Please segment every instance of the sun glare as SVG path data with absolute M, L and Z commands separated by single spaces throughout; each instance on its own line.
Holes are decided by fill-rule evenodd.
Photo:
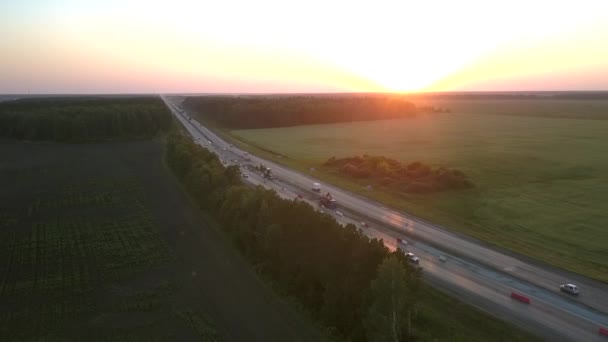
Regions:
M 91 4 L 74 0 L 65 0 L 40 6 L 14 5 L 0 9 L 0 35 L 8 39 L 3 49 L 0 74 L 4 76 L 0 90 L 15 92 L 23 91 L 78 90 L 84 78 L 92 89 L 101 82 L 125 84 L 141 91 L 292 91 L 396 91 L 445 90 L 471 88 L 492 89 L 492 81 L 518 77 L 539 77 L 538 85 L 550 74 L 552 86 L 568 89 L 575 77 L 588 78 L 599 73 L 577 74 L 578 70 L 598 70 L 608 79 L 608 46 L 602 42 L 608 41 L 608 1 L 583 0 L 576 6 L 556 6 L 548 0 L 535 1 L 515 0 L 505 3 L 472 0 L 452 1 L 398 1 L 352 2 L 311 0 L 304 3 L 288 3 L 276 0 L 243 1 L 229 0 L 210 3 L 188 0 L 176 0 L 173 6 L 165 6 L 164 2 L 115 1 Z M 40 89 L 30 89 L 29 74 L 36 75 Z M 593 81 L 593 86 L 608 87 L 606 82 Z M 175 88 L 180 78 L 184 79 L 182 89 Z M 163 85 L 167 79 L 173 80 L 169 89 Z M 146 13 L 133 17 L 143 6 Z M 214 82 L 222 86 L 214 89 Z

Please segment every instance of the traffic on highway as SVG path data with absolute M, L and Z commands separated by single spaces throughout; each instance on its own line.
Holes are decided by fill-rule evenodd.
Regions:
M 387 208 L 381 204 L 327 184 L 312 177 L 250 154 L 233 146 L 199 123 L 180 107 L 180 98 L 161 96 L 166 104 L 192 137 L 194 142 L 216 153 L 226 166 L 235 165 L 240 168 L 244 182 L 273 189 L 281 198 L 304 201 L 333 218 L 342 225 L 353 224 L 371 238 L 381 239 L 389 249 L 403 251 L 412 264 L 422 268 L 426 283 L 496 316 L 526 329 L 547 340 L 580 341 L 608 341 L 608 285 L 507 252 L 497 250 L 479 241 L 449 232 L 445 229 L 398 211 Z

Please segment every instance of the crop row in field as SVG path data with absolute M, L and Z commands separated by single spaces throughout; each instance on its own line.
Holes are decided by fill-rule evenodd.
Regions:
M 4 143 L 0 140 L 0 153 L 6 162 L 0 164 L 0 292 L 0 341 L 26 340 L 39 341 L 182 341 L 230 335 L 233 340 L 283 340 L 297 341 L 276 336 L 318 336 L 314 326 L 305 322 L 265 287 L 223 237 L 199 218 L 199 212 L 175 184 L 175 180 L 162 163 L 163 145 L 158 141 L 77 145 L 38 143 Z M 303 337 L 299 340 L 319 340 Z
M 0 147 L 7 155 L 22 150 L 24 155 L 16 154 L 4 168 L 0 167 L 0 186 L 5 190 L 0 195 L 0 276 L 0 340 L 29 339 L 53 339 L 56 333 L 64 337 L 70 323 L 98 314 L 107 303 L 100 301 L 100 295 L 108 285 L 122 281 L 142 272 L 174 261 L 173 252 L 159 233 L 157 225 L 147 205 L 141 180 L 127 169 L 119 167 L 120 161 L 107 154 L 95 163 L 106 163 L 109 171 L 100 171 L 99 165 L 88 163 L 75 168 L 74 161 L 82 157 L 80 147 L 68 148 L 64 146 L 7 144 Z M 129 297 L 107 309 L 108 312 L 136 311 L 159 306 L 154 301 L 156 293 L 146 293 Z M 36 160 L 40 165 L 32 166 L 31 160 Z M 38 152 L 42 158 L 35 159 Z M 19 172 L 20 167 L 28 171 Z

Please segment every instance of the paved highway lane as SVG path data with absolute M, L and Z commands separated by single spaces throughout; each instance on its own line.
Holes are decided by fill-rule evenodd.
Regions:
M 354 223 L 368 236 L 384 240 L 388 248 L 395 249 L 397 237 L 409 241 L 407 249 L 420 257 L 426 279 L 433 285 L 455 294 L 477 306 L 502 318 L 517 324 L 551 340 L 604 340 L 598 334 L 599 326 L 608 326 L 608 317 L 605 313 L 608 306 L 608 286 L 564 271 L 544 267 L 498 252 L 471 239 L 453 234 L 440 228 L 407 215 L 387 208 L 380 204 L 323 183 L 323 189 L 331 192 L 345 216 L 338 215 L 333 211 L 323 210 L 332 215 L 342 224 Z M 179 109 L 176 102 L 164 100 L 193 137 L 204 146 L 218 153 L 223 160 L 233 160 L 242 165 L 258 165 L 262 163 L 271 168 L 277 179 L 269 182 L 255 172 L 243 171 L 249 175 L 247 181 L 274 189 L 282 197 L 291 199 L 301 195 L 314 207 L 318 207 L 315 194 L 309 190 L 313 182 L 320 182 L 310 177 L 254 156 L 249 156 L 250 161 L 245 160 L 245 152 L 232 147 Z M 577 283 L 584 293 L 577 300 L 557 291 L 559 284 L 570 281 Z M 508 297 L 513 290 L 532 299 L 532 304 L 524 304 Z M 371 223 L 368 229 L 361 226 L 361 220 Z M 440 261 L 438 256 L 443 256 L 448 260 Z

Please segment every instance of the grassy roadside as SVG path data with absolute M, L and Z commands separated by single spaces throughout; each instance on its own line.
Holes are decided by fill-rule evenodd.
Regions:
M 418 322 L 425 322 L 416 327 L 417 334 L 425 341 L 460 341 L 464 342 L 473 341 L 540 341 L 541 339 L 508 323 L 495 318 L 486 313 L 431 287 L 427 287 L 422 290 L 419 297 L 420 305 L 418 313 L 419 317 Z
M 420 340 L 427 341 L 447 340 L 454 341 L 485 341 L 492 340 L 515 341 L 537 341 L 536 337 L 515 327 L 510 324 L 497 319 L 467 304 L 452 298 L 433 288 L 427 287 L 420 293 L 418 316 L 415 331 Z M 227 132 L 215 127 L 210 127 L 223 138 L 241 148 L 255 154 L 271 160 L 294 168 L 303 171 L 302 166 L 289 159 L 281 158 L 269 151 L 248 144 L 235 138 Z

